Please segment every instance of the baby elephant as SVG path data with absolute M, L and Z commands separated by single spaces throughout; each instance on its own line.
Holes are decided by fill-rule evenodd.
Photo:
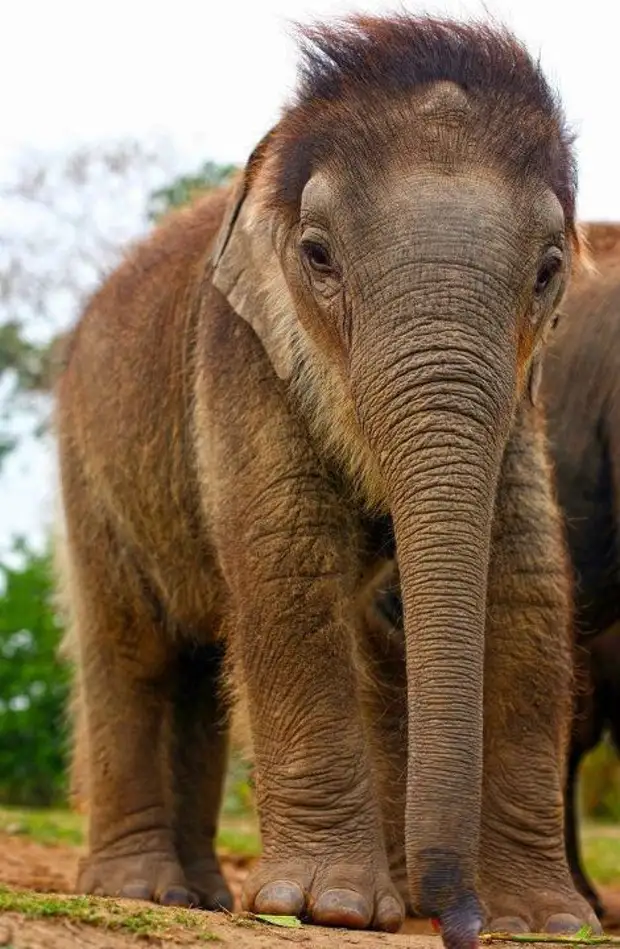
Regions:
M 263 856 L 245 886 L 245 906 L 261 913 L 297 914 L 319 924 L 397 930 L 406 889 L 417 912 L 439 919 L 446 946 L 474 947 L 480 929 L 572 931 L 597 919 L 573 885 L 563 847 L 562 783 L 570 712 L 570 590 L 559 513 L 554 501 L 541 417 L 530 401 L 535 365 L 581 248 L 575 224 L 574 158 L 561 109 L 535 62 L 509 32 L 405 15 L 393 18 L 360 17 L 303 32 L 301 78 L 296 98 L 255 150 L 238 181 L 171 219 L 128 256 L 90 303 L 73 334 L 58 391 L 57 425 L 66 537 L 64 583 L 73 629 L 88 748 L 89 852 L 79 871 L 79 890 L 153 899 L 165 904 L 231 905 L 213 847 L 226 756 L 228 693 L 242 690 L 251 728 Z M 380 562 L 376 542 L 384 515 L 393 521 L 404 605 L 406 669 L 383 655 L 359 608 L 360 589 Z M 404 718 L 380 714 L 395 692 L 404 703 Z M 224 660 L 231 689 L 220 688 Z

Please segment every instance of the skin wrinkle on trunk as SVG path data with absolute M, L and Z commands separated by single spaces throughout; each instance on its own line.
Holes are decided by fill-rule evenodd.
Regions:
M 449 293 L 456 275 L 449 267 L 435 283 L 444 289 L 419 306 L 418 284 L 408 268 L 409 294 L 401 293 L 375 307 L 390 328 L 395 328 L 396 342 L 365 362 L 376 370 L 363 378 L 363 391 L 353 395 L 360 410 L 360 426 L 379 456 L 393 519 L 403 595 L 406 651 L 409 750 L 405 823 L 408 879 L 413 906 L 423 914 L 442 918 L 444 938 L 475 938 L 484 918 L 476 893 L 483 782 L 483 684 L 486 602 L 494 500 L 516 392 L 516 339 L 496 328 L 511 323 L 479 301 L 478 289 L 459 288 L 458 304 Z M 450 350 L 437 350 L 438 322 L 451 342 Z M 417 349 L 410 343 L 403 355 L 403 335 L 409 331 Z M 462 309 L 464 298 L 471 316 L 465 328 Z
M 471 531 L 454 531 L 457 521 L 434 525 L 434 537 L 415 537 L 415 531 L 400 531 L 402 506 L 394 505 L 394 523 L 404 597 L 409 716 L 409 753 L 406 819 L 409 880 L 415 906 L 423 913 L 445 915 L 451 903 L 461 901 L 468 892 L 474 893 L 479 835 L 475 816 L 480 814 L 482 787 L 482 670 L 484 655 L 484 613 L 491 516 L 482 498 L 476 503 L 472 498 Z M 432 568 L 430 557 L 440 557 L 454 569 L 450 591 L 441 590 L 442 576 L 424 582 L 423 590 L 416 579 Z M 457 553 L 457 542 L 472 552 L 472 565 L 465 575 L 462 569 L 463 553 Z M 445 852 L 445 840 L 452 841 L 452 860 Z M 437 803 L 432 813 L 424 805 L 430 799 Z M 415 522 L 415 513 L 405 501 L 409 517 Z M 444 865 L 436 874 L 434 856 Z M 456 795 L 453 775 L 459 775 Z M 463 535 L 470 533 L 468 547 Z M 433 747 L 441 750 L 433 756 Z

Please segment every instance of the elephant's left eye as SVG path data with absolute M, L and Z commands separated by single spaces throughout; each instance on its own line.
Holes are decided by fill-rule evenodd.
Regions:
M 546 292 L 552 283 L 554 279 L 559 273 L 562 267 L 563 257 L 559 249 L 553 247 L 546 255 L 539 267 L 534 287 L 534 293 L 537 298 L 542 297 Z

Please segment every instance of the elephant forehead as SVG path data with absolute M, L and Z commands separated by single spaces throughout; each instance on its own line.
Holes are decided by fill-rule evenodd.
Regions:
M 439 81 L 430 84 L 422 91 L 418 92 L 416 96 L 418 107 L 417 111 L 422 116 L 429 117 L 443 115 L 447 113 L 459 113 L 465 116 L 470 110 L 470 105 L 467 94 L 461 86 L 452 81 Z

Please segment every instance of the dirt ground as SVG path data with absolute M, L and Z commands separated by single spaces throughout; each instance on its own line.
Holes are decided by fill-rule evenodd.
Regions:
M 395 949 L 439 949 L 440 941 L 425 921 L 408 920 L 403 931 L 396 935 L 335 930 L 306 926 L 296 930 L 289 930 L 222 914 L 206 913 L 196 914 L 198 930 L 176 925 L 174 915 L 164 935 L 144 932 L 139 935 L 115 931 L 99 919 L 95 926 L 68 917 L 32 918 L 14 912 L 2 912 L 0 916 L 0 945 L 12 949 L 129 949 L 139 944 L 156 946 L 164 949 L 181 946 L 204 946 L 211 942 L 236 949 L 285 949 L 286 943 L 303 946 L 303 949 L 334 949 L 340 947 Z M 0 834 L 0 885 L 42 893 L 71 894 L 80 848 L 59 844 L 43 844 L 20 835 Z M 242 882 L 252 859 L 223 854 L 223 869 L 238 903 Z M 601 888 L 611 913 L 605 929 L 610 933 L 620 933 L 620 889 Z M 153 915 L 165 917 L 173 911 L 158 908 Z M 131 910 L 146 904 L 126 904 Z

